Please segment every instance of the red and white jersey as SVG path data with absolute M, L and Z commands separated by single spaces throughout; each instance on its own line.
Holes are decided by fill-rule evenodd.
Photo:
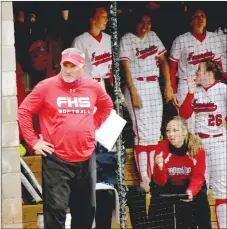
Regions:
M 78 48 L 80 50 L 85 54 L 85 73 L 92 78 L 109 78 L 112 74 L 112 60 L 111 43 L 111 39 L 110 35 L 107 34 L 102 32 L 102 37 L 100 42 L 95 39 L 92 35 L 87 32 L 85 32 L 79 36 L 75 38 L 72 44 L 72 47 Z
M 138 38 L 137 36 L 131 33 L 125 34 L 121 39 L 120 44 L 120 48 L 119 52 L 120 60 L 125 60 L 129 61 L 130 65 L 130 71 L 132 75 L 132 78 L 151 76 L 159 76 L 159 56 L 167 51 L 161 41 L 155 32 L 151 31 L 142 39 Z
M 227 70 L 227 28 L 224 28 L 223 31 L 220 27 L 216 32 L 217 33 L 221 40 L 223 53 L 221 54 L 223 54 L 222 59 L 223 66 L 223 70 L 226 74 Z
M 227 112 L 227 87 L 225 84 L 216 81 L 215 83 L 208 88 L 204 89 L 203 87 L 197 87 L 196 91 L 194 95 L 188 93 L 182 105 L 179 110 L 180 116 L 186 119 L 190 117 L 193 111 L 195 112 L 195 133 L 201 133 L 211 135 L 226 133 L 226 129 L 223 125 L 223 120 L 226 120 Z
M 179 36 L 174 40 L 170 53 L 170 59 L 178 63 L 178 67 L 177 76 L 181 79 L 187 79 L 188 76 L 194 76 L 198 68 L 198 64 L 199 64 L 201 60 L 206 59 L 212 60 L 219 61 L 221 60 L 222 52 L 222 46 L 221 41 L 217 34 L 210 32 L 206 31 L 206 38 L 202 41 L 199 40 L 189 32 Z

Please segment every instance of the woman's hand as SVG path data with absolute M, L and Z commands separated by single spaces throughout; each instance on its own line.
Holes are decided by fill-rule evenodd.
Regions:
M 158 166 L 159 170 L 162 170 L 163 168 L 164 159 L 163 156 L 163 152 L 162 152 L 155 157 L 155 162 Z
M 187 189 L 186 194 L 188 194 L 188 199 L 186 200 L 181 200 L 185 202 L 189 202 L 193 201 L 193 198 L 192 191 L 188 190 Z

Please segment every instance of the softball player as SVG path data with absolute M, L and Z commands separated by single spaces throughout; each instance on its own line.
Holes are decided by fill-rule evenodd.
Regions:
M 180 105 L 183 101 L 188 91 L 187 80 L 187 76 L 194 76 L 199 64 L 201 60 L 205 59 L 214 60 L 220 63 L 221 66 L 222 45 L 220 40 L 216 33 L 209 32 L 205 30 L 206 24 L 206 16 L 203 10 L 196 10 L 193 14 L 191 20 L 192 31 L 179 36 L 174 40 L 170 53 L 170 65 L 171 83 L 175 94 L 173 102 L 175 106 Z M 194 132 L 194 115 L 188 120 L 189 127 L 192 132 Z M 179 79 L 177 90 L 176 87 L 176 74 Z
M 140 16 L 136 26 L 136 33 L 128 33 L 123 36 L 120 41 L 120 50 L 119 52 L 120 58 L 125 74 L 127 85 L 125 89 L 125 98 L 127 102 L 127 106 L 132 120 L 134 133 L 135 133 L 135 152 L 136 160 L 142 183 L 140 184 L 149 192 L 149 185 L 155 147 L 160 139 L 161 133 L 160 129 L 162 120 L 163 108 L 163 103 L 158 78 L 160 73 L 159 70 L 159 64 L 162 70 L 165 80 L 165 85 L 166 99 L 171 101 L 172 97 L 169 70 L 165 55 L 166 50 L 161 41 L 158 37 L 155 32 L 151 31 L 151 17 L 148 12 L 143 12 Z
M 197 74 L 196 82 L 191 78 L 188 79 L 188 85 L 189 91 L 182 105 L 179 110 L 180 116 L 188 120 L 194 110 L 195 114 L 195 131 L 202 141 L 206 150 L 207 158 L 207 177 L 206 177 L 212 188 L 213 197 L 216 199 L 216 210 L 217 220 L 219 228 L 226 228 L 226 206 L 227 202 L 226 177 L 226 134 L 227 107 L 226 103 L 227 99 L 227 86 L 217 80 L 223 76 L 219 65 L 215 61 L 205 60 L 199 64 L 199 68 Z M 197 87 L 196 88 L 196 84 L 201 86 Z
M 112 63 L 111 44 L 111 40 L 110 36 L 102 31 L 106 29 L 106 26 L 108 21 L 107 12 L 104 8 L 97 8 L 94 14 L 90 20 L 90 30 L 75 38 L 72 44 L 72 47 L 75 47 L 81 50 L 85 55 L 85 72 L 89 76 L 97 80 L 101 84 L 103 88 L 105 88 L 104 79 L 109 77 L 112 85 Z

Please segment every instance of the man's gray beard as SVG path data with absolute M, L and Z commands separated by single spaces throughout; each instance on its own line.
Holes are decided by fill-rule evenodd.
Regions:
M 69 78 L 62 76 L 62 79 L 67 83 L 71 83 L 75 82 L 78 78 L 80 76 L 76 77 L 73 77 L 75 78 L 71 77 Z

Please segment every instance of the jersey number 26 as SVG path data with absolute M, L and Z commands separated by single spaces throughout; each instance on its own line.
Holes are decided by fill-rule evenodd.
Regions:
M 218 126 L 222 125 L 222 115 L 220 114 L 216 114 L 218 115 L 209 115 L 208 124 L 210 126 Z

